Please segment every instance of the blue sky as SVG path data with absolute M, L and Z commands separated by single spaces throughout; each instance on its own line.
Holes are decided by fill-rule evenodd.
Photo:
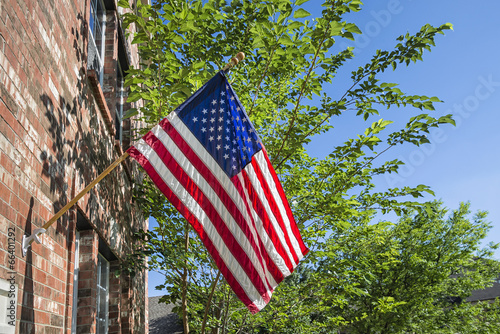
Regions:
M 356 58 L 344 67 L 335 83 L 339 89 L 348 87 L 349 72 L 368 61 L 377 49 L 390 50 L 396 43 L 395 39 L 406 32 L 415 33 L 427 22 L 435 26 L 449 22 L 454 25 L 454 30 L 436 38 L 436 46 L 431 53 L 424 54 L 424 61 L 393 72 L 386 72 L 381 79 L 387 82 L 398 83 L 401 90 L 407 93 L 438 97 L 445 102 L 436 104 L 436 111 L 430 113 L 434 116 L 453 114 L 458 126 L 447 125 L 429 135 L 431 143 L 421 147 L 407 146 L 388 151 L 383 160 L 398 158 L 407 163 L 397 176 L 383 177 L 377 180 L 379 187 L 394 187 L 423 184 L 430 186 L 436 194 L 435 198 L 440 199 L 451 209 L 456 209 L 461 201 L 470 201 L 472 211 L 485 210 L 489 212 L 488 219 L 494 225 L 485 242 L 500 242 L 500 130 L 500 49 L 500 26 L 497 22 L 500 11 L 500 3 L 496 0 L 471 1 L 433 0 L 384 0 L 380 1 L 366 1 L 362 11 L 348 17 L 364 32 L 364 36 L 354 41 L 338 42 L 338 47 L 355 46 Z M 347 117 L 332 124 L 336 127 L 332 133 L 314 141 L 309 148 L 311 154 L 319 156 L 329 153 L 334 144 L 328 146 L 323 143 L 340 143 L 360 132 L 361 124 Z M 410 108 L 386 111 L 370 120 L 376 121 L 381 118 L 397 121 L 391 129 L 395 130 L 402 115 L 415 114 Z M 149 296 L 162 295 L 161 291 L 154 290 L 155 285 L 161 283 L 161 275 L 150 273 Z M 320 1 L 312 0 L 302 6 L 314 14 L 318 13 Z M 335 98 L 338 94 L 333 87 L 325 91 Z M 500 251 L 496 251 L 496 258 L 500 259 Z M 345 75 L 345 87 L 342 80 Z
M 379 179 L 379 187 L 394 187 L 423 184 L 430 186 L 435 193 L 435 198 L 440 199 L 451 209 L 456 209 L 461 201 L 470 201 L 472 211 L 485 210 L 489 212 L 488 219 L 494 225 L 485 242 L 500 242 L 500 149 L 498 145 L 500 141 L 500 112 L 500 27 L 497 23 L 500 10 L 500 2 L 491 0 L 477 2 L 442 0 L 438 1 L 422 0 L 389 0 L 385 1 L 366 1 L 362 11 L 351 15 L 350 18 L 365 34 L 354 42 L 340 42 L 339 46 L 349 45 L 355 47 L 356 58 L 343 68 L 347 72 L 367 62 L 378 48 L 389 50 L 396 44 L 395 38 L 407 32 L 416 33 L 426 22 L 436 26 L 449 22 L 454 25 L 454 30 L 436 38 L 436 46 L 431 52 L 424 55 L 425 60 L 393 72 L 386 72 L 381 79 L 387 82 L 398 83 L 401 90 L 406 93 L 438 97 L 445 102 L 435 104 L 436 112 L 428 112 L 434 116 L 453 114 L 456 121 L 456 126 L 447 125 L 429 135 L 431 143 L 421 147 L 409 146 L 388 151 L 383 160 L 398 158 L 406 163 L 399 174 Z M 359 133 L 360 128 L 348 119 L 340 123 L 326 141 L 322 138 L 311 145 L 310 151 L 320 156 L 330 149 L 322 143 L 342 141 Z M 382 118 L 397 121 L 392 126 L 395 131 L 401 115 L 416 112 L 408 108 L 387 111 L 382 111 L 380 117 L 374 117 L 373 121 Z M 307 9 L 318 8 L 312 5 L 321 2 L 313 0 L 305 5 Z M 500 250 L 495 255 L 500 259 Z M 335 85 L 342 85 L 338 80 Z

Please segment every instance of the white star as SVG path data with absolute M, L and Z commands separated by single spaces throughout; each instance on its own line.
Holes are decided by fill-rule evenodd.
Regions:
M 226 121 L 227 124 L 230 124 L 230 120 L 228 118 Z
M 236 120 L 239 121 L 240 119 L 239 115 L 238 117 L 237 115 Z
M 231 96 L 230 100 L 233 101 L 234 101 L 235 97 L 234 99 L 234 96 Z
M 209 138 L 209 141 L 213 141 L 214 139 L 213 135 L 212 137 L 211 135 Z
M 226 141 L 229 141 L 230 140 L 229 136 L 227 136 L 225 137 Z
M 241 120 L 244 122 L 247 122 L 247 119 L 245 117 Z
M 236 153 L 236 149 L 234 147 L 232 150 L 233 153 Z
M 224 147 L 227 151 L 230 147 L 230 146 L 226 144 Z
M 230 131 L 228 127 L 226 127 L 226 132 L 228 132 L 229 134 Z M 229 140 L 229 139 L 228 138 L 228 140 Z
M 208 112 L 207 109 L 203 109 L 202 111 L 204 115 L 205 114 Z
M 223 127 L 221 126 L 219 126 L 218 129 L 218 131 L 221 131 Z
M 239 111 L 241 110 L 239 106 L 237 106 L 236 110 Z
M 223 107 L 222 109 L 221 107 L 219 111 L 221 112 L 219 113 L 221 113 L 225 112 L 224 111 Z
M 253 127 L 252 129 L 251 127 L 249 130 L 249 133 L 253 133 L 254 131 Z
M 217 110 L 213 109 L 212 108 L 211 113 L 215 113 L 216 111 Z
M 236 166 L 234 165 L 233 164 L 232 169 L 236 169 Z
M 249 136 L 246 140 L 249 144 L 252 140 Z
M 237 142 L 234 138 L 232 142 L 234 143 L 232 144 L 234 144 L 238 143 Z
M 222 145 L 217 145 L 216 148 L 218 150 L 220 150 L 221 146 Z
M 243 146 L 243 151 L 247 152 L 245 151 L 247 151 L 247 147 L 245 146 Z
M 236 128 L 237 133 L 239 130 L 240 132 L 240 127 L 238 125 Z
M 222 104 L 224 104 L 225 102 L 222 98 L 220 102 Z
M 197 117 L 193 117 L 192 121 L 193 119 L 193 122 L 197 122 L 198 120 L 198 118 Z
M 217 140 L 221 140 L 222 139 L 221 135 L 218 135 L 217 138 Z
M 228 153 L 227 155 L 226 153 L 224 156 L 224 159 L 228 159 L 229 157 Z
M 236 159 L 233 155 L 232 160 L 235 161 L 236 161 Z
M 202 120 L 203 123 L 206 123 L 207 121 L 206 117 L 205 119 L 204 117 Z
M 215 121 L 215 118 L 211 118 L 210 121 L 212 123 L 216 122 Z
M 214 105 L 218 102 L 214 99 L 213 101 L 212 101 L 213 106 Z
M 210 127 L 209 129 L 212 133 L 214 131 L 214 127 Z
M 221 122 L 225 119 L 222 117 L 223 116 L 219 117 L 218 121 L 219 119 L 219 122 Z
M 202 132 L 206 132 L 206 128 L 204 126 L 201 130 Z

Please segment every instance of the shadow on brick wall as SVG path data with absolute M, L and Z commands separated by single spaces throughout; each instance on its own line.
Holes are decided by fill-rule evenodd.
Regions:
M 35 329 L 34 325 L 35 321 L 34 310 L 34 297 L 33 274 L 33 258 L 31 246 L 26 253 L 25 264 L 25 272 L 23 284 L 23 291 L 21 308 L 20 327 L 20 333 L 31 334 L 35 334 Z M 26 235 L 31 235 L 32 229 L 32 215 L 34 203 L 34 198 L 31 196 L 30 203 L 30 207 L 27 216 L 25 225 L 26 227 Z

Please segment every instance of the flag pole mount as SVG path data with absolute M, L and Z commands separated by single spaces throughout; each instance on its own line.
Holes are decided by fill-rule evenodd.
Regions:
M 245 58 L 245 54 L 243 52 L 239 52 L 235 57 L 231 58 L 230 62 L 228 64 L 227 63 L 223 69 L 224 72 L 227 73 L 229 71 L 240 62 Z
M 41 228 L 36 228 L 30 236 L 23 235 L 22 244 L 22 253 L 24 258 L 30 245 L 34 242 L 38 244 L 42 243 L 41 242 L 39 238 L 39 235 L 45 233 L 47 229 Z

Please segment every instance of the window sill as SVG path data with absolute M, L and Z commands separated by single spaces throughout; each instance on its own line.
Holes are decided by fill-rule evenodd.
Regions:
M 115 126 L 109 109 L 106 102 L 97 74 L 95 70 L 87 69 L 87 75 L 99 109 L 103 118 L 110 137 L 114 142 L 114 147 L 119 156 L 123 155 L 123 151 L 119 141 L 115 140 Z M 129 167 L 126 163 L 121 163 L 130 182 L 132 181 L 131 173 Z
M 90 69 L 86 71 L 90 83 L 97 103 L 103 117 L 111 138 L 114 138 L 116 132 L 115 131 L 113 119 L 110 112 L 105 99 L 96 71 Z

